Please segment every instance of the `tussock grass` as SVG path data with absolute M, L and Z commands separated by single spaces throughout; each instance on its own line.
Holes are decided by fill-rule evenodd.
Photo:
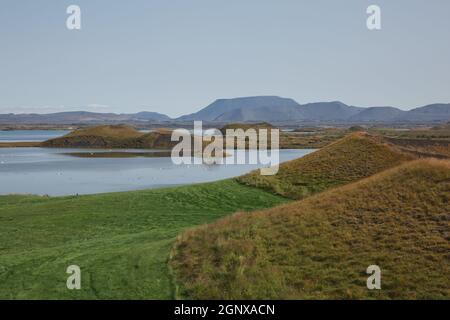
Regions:
M 450 236 L 450 162 L 434 160 L 420 160 L 410 162 L 363 180 L 318 194 L 299 201 L 255 213 L 238 213 L 209 225 L 190 230 L 179 236 L 170 263 L 181 286 L 181 297 L 198 299 L 450 299 Z M 382 271 L 382 290 L 369 291 L 366 287 L 366 268 L 371 264 L 379 265 Z
M 261 188 L 290 198 L 299 199 L 335 186 L 341 185 L 361 179 L 395 166 L 412 159 L 412 156 L 404 154 L 363 133 L 354 133 L 304 157 L 281 164 L 278 174 L 271 176 L 261 176 L 258 170 L 236 179 L 241 183 Z

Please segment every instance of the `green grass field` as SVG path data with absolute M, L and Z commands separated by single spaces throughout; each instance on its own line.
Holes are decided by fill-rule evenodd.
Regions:
M 274 206 L 288 200 L 257 189 L 244 186 L 232 180 L 164 189 L 72 197 L 0 196 L 0 299 L 168 299 L 173 297 L 174 291 L 167 264 L 168 256 L 176 236 L 187 228 L 207 223 L 239 210 L 249 211 Z M 67 290 L 66 285 L 66 268 L 73 264 L 81 267 L 81 290 Z
M 450 195 L 450 167 L 448 161 L 425 160 L 411 161 L 413 157 L 375 137 L 363 134 L 353 134 L 305 157 L 282 164 L 278 175 L 265 177 L 252 173 L 239 178 L 210 183 L 162 189 L 70 197 L 0 196 L 0 299 L 169 299 L 175 297 L 209 299 L 445 299 L 450 298 L 448 253 L 450 248 L 448 206 Z M 382 291 L 367 292 L 365 270 L 369 264 L 379 264 L 383 270 Z M 81 266 L 81 290 L 68 290 L 66 268 L 70 265 Z M 301 200 L 291 201 L 278 195 Z

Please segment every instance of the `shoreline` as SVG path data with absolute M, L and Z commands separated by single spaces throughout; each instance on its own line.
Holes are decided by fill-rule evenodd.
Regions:
M 42 147 L 42 142 L 29 142 L 23 141 L 25 142 L 0 142 L 0 148 L 16 148 L 35 147 Z
M 43 142 L 0 142 L 0 148 L 29 148 L 34 147 L 34 148 L 57 149 L 82 149 L 99 150 L 103 149 L 114 150 L 127 150 L 131 149 L 142 150 L 161 150 L 161 148 L 151 149 L 153 148 L 136 148 L 122 147 L 124 148 L 118 147 L 103 147 L 81 146 L 65 146 L 51 147 L 42 145 Z M 292 149 L 296 150 L 319 149 L 321 148 L 313 145 L 285 145 L 287 146 L 280 145 L 279 150 L 288 150 Z M 234 150 L 240 150 L 235 148 Z
M 250 168 L 242 173 L 228 177 L 218 177 L 218 179 L 203 181 L 189 181 L 181 183 L 147 185 L 143 187 L 141 186 L 136 186 L 132 188 L 128 189 L 112 190 L 99 190 L 94 192 L 90 192 L 84 193 L 85 192 L 56 193 L 48 192 L 44 193 L 36 192 L 16 192 L 0 193 L 0 198 L 10 196 L 34 196 L 42 198 L 57 198 L 72 197 L 91 196 L 109 194 L 113 193 L 115 194 L 135 192 L 145 191 L 152 190 L 158 190 L 170 188 L 185 187 L 213 183 L 230 180 L 236 180 L 239 176 L 247 174 L 258 169 L 250 169 Z M 280 164 L 291 160 L 288 159 L 284 161 L 280 161 Z M 300 155 L 295 158 L 306 156 L 304 155 Z M 76 157 L 79 155 L 78 154 L 72 155 Z M 98 158 L 96 155 L 92 158 Z M 87 153 L 87 157 L 89 157 L 89 153 Z M 295 151 L 295 148 L 290 150 Z M 313 150 L 314 153 L 317 149 Z

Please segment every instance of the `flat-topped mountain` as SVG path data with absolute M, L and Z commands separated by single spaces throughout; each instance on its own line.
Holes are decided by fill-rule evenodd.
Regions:
M 224 122 L 233 121 L 257 121 L 276 118 L 282 119 L 297 118 L 297 115 L 299 104 L 292 99 L 278 97 L 276 96 L 257 96 L 253 97 L 247 97 L 228 99 L 218 99 L 198 112 L 180 117 L 176 120 L 185 121 L 199 120 L 208 121 L 220 121 Z
M 208 121 L 227 122 L 242 121 L 240 122 L 253 121 L 264 121 L 268 122 L 275 121 L 329 121 L 344 120 L 362 110 L 362 108 L 348 106 L 338 101 L 313 103 L 302 105 L 291 99 L 274 96 L 257 96 L 229 99 L 221 99 L 217 100 L 208 106 L 196 113 L 181 117 L 177 119 L 181 121 L 198 120 Z
M 175 119 L 178 121 L 189 121 L 198 120 L 216 122 L 292 122 L 325 122 L 364 123 L 368 122 L 383 123 L 408 122 L 444 122 L 450 120 L 450 104 L 436 104 L 418 108 L 409 111 L 405 111 L 392 107 L 371 107 L 367 108 L 352 106 L 346 104 L 339 101 L 310 103 L 302 105 L 291 99 L 274 96 L 256 96 L 254 97 L 248 97 L 228 99 L 219 99 L 197 112 Z

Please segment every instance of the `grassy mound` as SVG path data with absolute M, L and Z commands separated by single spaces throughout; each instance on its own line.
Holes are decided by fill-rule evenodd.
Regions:
M 135 138 L 143 135 L 144 134 L 130 126 L 124 125 L 101 125 L 103 126 L 98 126 L 81 129 L 71 132 L 64 137 L 66 137 L 96 136 L 106 138 L 124 139 L 129 138 Z
M 105 125 L 76 130 L 64 136 L 46 141 L 41 144 L 45 147 L 76 148 L 136 148 L 159 149 L 170 149 L 174 144 L 171 140 L 171 131 L 165 130 L 159 130 L 145 134 L 136 130 L 132 127 L 125 125 Z
M 135 147 L 140 148 L 153 149 L 157 148 L 160 149 L 170 149 L 178 142 L 172 142 L 171 139 L 172 131 L 163 129 L 156 130 L 158 131 L 148 133 L 134 140 Z
M 232 180 L 173 188 L 74 197 L 0 196 L 0 299 L 169 299 L 174 296 L 167 264 L 170 250 L 177 235 L 188 227 L 209 222 L 238 210 L 250 210 L 267 208 L 287 201 L 257 189 L 243 186 Z M 66 285 L 66 268 L 73 264 L 81 267 L 81 290 L 67 290 Z
M 434 160 L 419 160 L 410 162 L 355 183 L 330 190 L 303 200 L 256 213 L 240 213 L 220 220 L 212 224 L 188 231 L 178 238 L 170 263 L 181 286 L 181 295 L 191 298 L 210 299 L 340 299 L 344 298 L 409 299 L 450 299 L 449 261 L 450 243 L 449 235 L 450 169 L 449 162 Z M 368 290 L 366 268 L 370 265 L 378 265 L 381 269 L 381 290 Z
M 333 143 L 319 150 L 304 157 L 281 164 L 278 174 L 271 176 L 261 176 L 258 170 L 238 178 L 239 182 L 247 185 L 254 186 L 291 198 L 300 199 L 312 194 L 329 188 L 358 180 L 372 175 L 411 159 L 412 158 L 388 146 L 365 134 L 355 133 Z

